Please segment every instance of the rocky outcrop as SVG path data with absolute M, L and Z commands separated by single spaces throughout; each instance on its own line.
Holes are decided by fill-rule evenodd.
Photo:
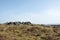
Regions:
M 33 24 L 30 22 L 8 22 L 4 24 L 9 25 L 18 25 L 22 24 L 26 25 Z

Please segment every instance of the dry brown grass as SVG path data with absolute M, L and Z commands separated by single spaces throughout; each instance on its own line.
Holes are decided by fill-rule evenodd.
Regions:
M 58 28 L 49 27 L 45 27 L 40 25 L 33 24 L 35 25 L 22 25 L 24 24 L 18 25 L 6 25 L 2 24 L 1 26 L 0 24 L 0 40 L 60 40 L 60 28 L 56 27 Z

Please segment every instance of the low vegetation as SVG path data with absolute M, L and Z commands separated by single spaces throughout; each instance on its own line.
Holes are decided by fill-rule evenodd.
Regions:
M 20 24 L 16 23 L 11 24 L 11 22 L 9 23 L 0 24 L 0 40 L 60 40 L 60 28 L 58 27 L 54 27 L 48 26 L 48 27 L 43 25 L 37 24 L 31 24 L 30 22 L 24 23 L 26 22 L 22 23 L 20 21 Z

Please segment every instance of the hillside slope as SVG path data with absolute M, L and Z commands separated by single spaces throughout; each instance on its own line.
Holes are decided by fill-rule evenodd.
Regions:
M 56 27 L 57 28 L 53 27 L 48 27 L 36 24 L 32 25 L 26 25 L 22 24 L 18 25 L 12 25 L 0 24 L 0 40 L 60 40 L 60 28 Z

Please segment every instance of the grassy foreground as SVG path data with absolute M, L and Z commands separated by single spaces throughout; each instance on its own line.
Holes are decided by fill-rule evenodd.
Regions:
M 22 25 L 24 24 L 18 25 L 9 25 L 1 24 L 0 27 L 0 40 L 60 40 L 60 28 L 56 27 L 58 28 L 49 27 L 43 26 L 37 24 L 31 25 Z

